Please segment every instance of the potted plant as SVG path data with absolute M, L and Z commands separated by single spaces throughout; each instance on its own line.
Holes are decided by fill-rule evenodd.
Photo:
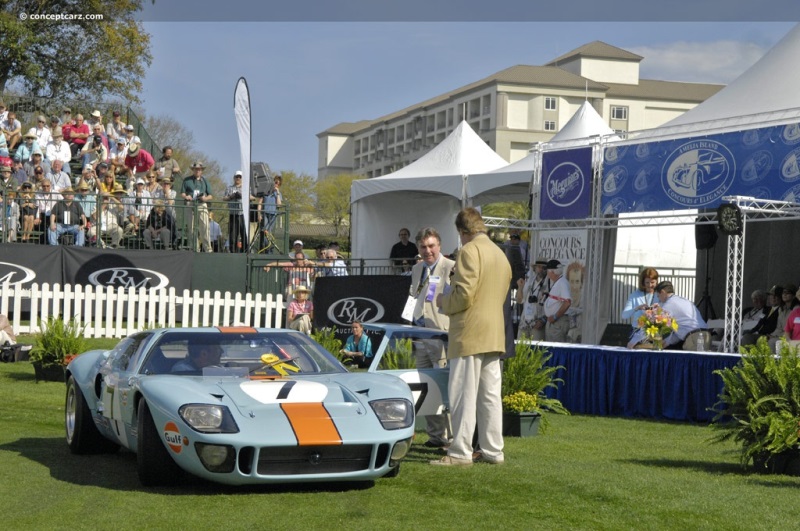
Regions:
M 561 366 L 546 366 L 552 356 L 546 349 L 534 344 L 526 337 L 516 343 L 514 357 L 504 360 L 501 392 L 503 399 L 504 421 L 504 435 L 517 436 L 539 432 L 544 433 L 549 425 L 545 413 L 570 414 L 559 400 L 547 397 L 544 392 L 549 388 L 556 388 L 558 383 L 563 383 L 562 379 L 556 377 L 556 372 L 565 368 Z
M 65 321 L 59 317 L 49 317 L 45 325 L 39 320 L 39 330 L 34 336 L 34 345 L 30 352 L 30 359 L 34 367 L 36 381 L 42 380 L 51 381 L 64 381 L 64 369 L 71 359 L 87 349 L 86 341 L 83 335 L 85 327 L 74 320 Z
M 797 349 L 782 341 L 779 345 L 779 355 L 773 355 L 766 338 L 760 338 L 756 345 L 741 347 L 741 360 L 736 366 L 715 371 L 723 380 L 723 389 L 716 404 L 712 408 L 716 413 L 711 426 L 720 432 L 711 441 L 718 442 L 732 440 L 741 444 L 740 461 L 744 467 L 752 460 L 755 470 L 761 472 L 780 473 L 790 470 L 795 473 L 800 465 L 800 451 L 798 447 L 798 422 L 800 418 L 800 357 Z

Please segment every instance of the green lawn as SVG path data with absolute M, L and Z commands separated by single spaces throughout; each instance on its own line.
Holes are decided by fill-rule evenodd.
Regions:
M 0 495 L 5 502 L 3 526 L 8 529 L 406 529 L 789 529 L 800 520 L 800 506 L 797 502 L 800 477 L 755 475 L 739 467 L 735 446 L 707 444 L 711 430 L 703 426 L 627 419 L 578 416 L 554 417 L 547 435 L 523 439 L 506 438 L 506 465 L 477 465 L 463 470 L 428 466 L 427 461 L 439 454 L 416 444 L 397 478 L 378 480 L 373 486 L 321 485 L 278 487 L 234 488 L 198 482 L 171 489 L 144 489 L 138 484 L 133 453 L 87 457 L 70 455 L 63 438 L 63 384 L 35 383 L 30 363 L 0 364 Z

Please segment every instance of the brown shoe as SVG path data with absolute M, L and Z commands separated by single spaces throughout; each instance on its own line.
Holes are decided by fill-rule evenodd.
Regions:
M 445 456 L 438 460 L 433 460 L 429 462 L 431 465 L 444 466 L 472 466 L 473 462 L 471 459 L 466 459 L 456 458 L 449 456 Z

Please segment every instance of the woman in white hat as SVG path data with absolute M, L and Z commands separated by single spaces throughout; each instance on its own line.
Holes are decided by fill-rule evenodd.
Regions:
M 311 332 L 313 317 L 313 302 L 308 299 L 310 292 L 309 288 L 304 285 L 300 285 L 293 291 L 294 299 L 288 306 L 287 320 L 289 328 L 295 330 L 308 334 Z
M 23 141 L 19 146 L 15 154 L 23 163 L 30 162 L 35 151 L 42 152 L 41 148 L 38 143 L 35 128 L 28 131 L 23 137 Z

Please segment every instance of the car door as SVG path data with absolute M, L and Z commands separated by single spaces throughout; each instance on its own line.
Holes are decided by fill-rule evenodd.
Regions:
M 135 427 L 134 416 L 136 405 L 132 403 L 132 392 L 138 379 L 137 368 L 152 334 L 148 333 L 139 333 L 124 339 L 111 351 L 101 370 L 102 379 L 101 386 L 101 412 L 107 421 L 119 443 L 126 447 L 130 448 L 135 440 L 130 431 Z

